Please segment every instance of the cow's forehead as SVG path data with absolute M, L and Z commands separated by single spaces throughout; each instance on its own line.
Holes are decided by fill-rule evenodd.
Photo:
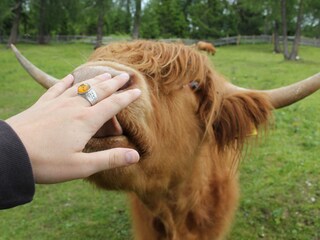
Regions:
M 73 71 L 72 73 L 73 77 L 74 75 L 75 83 L 81 82 L 88 79 L 93 78 L 98 75 L 100 75 L 104 73 L 108 73 L 113 77 L 122 73 L 129 73 L 127 74 L 132 75 L 136 74 L 135 70 L 121 64 L 115 63 L 116 62 L 104 61 L 98 61 L 96 62 L 89 62 L 85 64 L 80 66 Z
M 112 76 L 120 74 L 120 72 L 115 70 L 108 67 L 102 66 L 83 66 L 85 67 L 78 68 L 74 71 L 73 71 L 72 75 L 74 76 L 75 82 L 76 83 L 81 82 L 85 80 L 93 78 L 98 75 L 100 75 L 104 73 L 110 73 Z M 118 74 L 115 74 L 116 72 Z M 112 74 L 113 72 L 114 74 Z

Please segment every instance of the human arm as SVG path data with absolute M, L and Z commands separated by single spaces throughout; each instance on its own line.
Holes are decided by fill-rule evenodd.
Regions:
M 129 76 L 127 74 L 110 78 L 109 74 L 104 74 L 87 81 L 97 92 L 100 100 L 96 105 L 92 106 L 84 99 L 76 94 L 77 86 L 70 87 L 73 82 L 73 77 L 70 75 L 51 88 L 31 107 L 25 111 L 6 120 L 6 121 L 18 135 L 26 149 L 31 163 L 33 176 L 36 183 L 56 183 L 81 178 L 85 178 L 96 172 L 116 167 L 128 165 L 139 161 L 139 154 L 133 149 L 118 148 L 94 153 L 83 153 L 82 151 L 88 141 L 104 123 L 133 101 L 139 97 L 141 91 L 137 89 L 128 90 L 114 93 L 129 80 Z

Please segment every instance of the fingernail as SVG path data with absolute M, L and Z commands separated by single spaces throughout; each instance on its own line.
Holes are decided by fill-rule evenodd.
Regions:
M 131 150 L 131 151 L 126 152 L 125 157 L 125 159 L 128 164 L 132 164 L 138 162 L 140 157 L 139 154 L 135 151 Z
M 75 77 L 71 74 L 69 74 L 64 78 L 67 80 L 73 80 L 74 78 Z
M 138 88 L 130 90 L 134 92 L 133 93 L 139 96 L 141 95 L 142 91 L 139 89 Z
M 106 80 L 111 78 L 112 77 L 110 73 L 104 73 L 101 75 L 102 77 L 103 78 Z
M 63 80 L 63 81 L 68 83 L 70 87 L 70 85 L 74 82 L 74 76 L 71 74 L 67 75 Z
M 122 78 L 130 80 L 129 79 L 130 77 L 128 73 L 122 73 L 119 75 L 118 76 Z

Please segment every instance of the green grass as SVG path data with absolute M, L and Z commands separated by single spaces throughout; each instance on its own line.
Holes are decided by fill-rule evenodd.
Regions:
M 242 163 L 240 171 L 241 197 L 239 209 L 229 239 L 243 240 L 258 239 L 293 239 L 320 240 L 320 92 L 292 106 L 275 111 L 274 123 L 265 137 L 251 149 Z M 57 185 L 38 185 L 34 201 L 29 204 L 9 210 L 0 211 L 0 239 L 69 239 L 131 239 L 129 210 L 126 204 L 126 196 L 121 193 L 100 191 L 87 183 L 80 180 Z M 244 87 L 261 89 L 277 87 L 303 79 L 320 71 L 320 48 L 300 47 L 301 62 L 286 62 L 281 55 L 273 54 L 271 45 L 245 45 L 240 46 L 219 47 L 216 56 L 211 58 L 217 70 L 238 85 Z M 0 86 L 3 91 L 0 97 L 0 118 L 4 119 L 30 106 L 44 91 L 21 69 L 10 50 L 0 46 Z M 92 50 L 92 46 L 83 44 L 66 44 L 41 46 L 35 45 L 17 45 L 21 52 L 45 71 L 60 78 L 66 75 L 85 60 Z

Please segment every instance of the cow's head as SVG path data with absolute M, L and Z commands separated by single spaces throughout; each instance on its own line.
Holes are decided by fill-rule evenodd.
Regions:
M 73 71 L 76 83 L 106 72 L 116 75 L 122 72 L 128 72 L 131 76 L 130 81 L 126 84 L 126 88 L 139 87 L 142 91 L 141 97 L 105 124 L 87 144 L 85 151 L 97 151 L 117 147 L 133 147 L 141 154 L 141 161 L 135 165 L 106 171 L 96 174 L 89 178 L 102 187 L 109 189 L 119 189 L 141 191 L 147 191 L 176 184 L 181 179 L 190 173 L 198 155 L 202 154 L 201 149 L 203 145 L 210 145 L 214 156 L 218 154 L 238 154 L 248 135 L 262 124 L 266 123 L 272 109 L 287 106 L 305 97 L 320 88 L 320 74 L 293 85 L 278 89 L 263 91 L 245 89 L 233 85 L 216 73 L 206 56 L 187 46 L 181 44 L 147 41 L 136 41 L 125 43 L 115 43 L 99 48 L 93 53 L 88 62 L 80 66 Z M 19 60 L 32 76 L 44 86 L 48 88 L 58 81 L 35 67 L 23 57 L 13 48 Z M 162 180 L 152 182 L 152 179 Z

